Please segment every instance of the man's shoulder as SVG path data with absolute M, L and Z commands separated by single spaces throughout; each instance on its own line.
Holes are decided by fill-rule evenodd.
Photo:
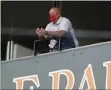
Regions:
M 64 17 L 62 17 L 63 21 L 70 22 L 70 20 L 68 18 Z

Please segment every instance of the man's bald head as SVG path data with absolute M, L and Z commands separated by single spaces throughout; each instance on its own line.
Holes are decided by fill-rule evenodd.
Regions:
M 60 15 L 60 9 L 58 8 L 51 8 L 49 12 L 49 14 L 53 14 Z

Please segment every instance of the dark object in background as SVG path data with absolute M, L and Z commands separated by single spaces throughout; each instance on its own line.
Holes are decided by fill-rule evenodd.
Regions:
M 46 25 L 41 25 L 37 28 L 41 28 L 45 29 L 46 27 Z
M 34 56 L 35 55 L 37 54 L 48 53 L 50 48 L 48 47 L 50 40 L 42 40 L 38 42 L 33 43 L 35 44 Z

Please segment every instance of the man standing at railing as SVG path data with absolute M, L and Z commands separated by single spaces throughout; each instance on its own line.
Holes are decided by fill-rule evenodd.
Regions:
M 50 18 L 50 23 L 45 27 L 47 28 L 43 29 L 38 28 L 36 29 L 36 33 L 39 37 L 43 37 L 48 38 L 48 37 L 55 38 L 56 41 L 57 41 L 56 46 L 58 43 L 58 41 L 56 39 L 57 38 L 61 38 L 61 48 L 62 50 L 71 48 L 75 48 L 75 47 L 79 46 L 79 44 L 74 32 L 74 28 L 73 30 L 72 25 L 70 21 L 71 20 L 69 20 L 66 18 L 61 16 L 60 9 L 58 8 L 51 8 L 49 12 Z

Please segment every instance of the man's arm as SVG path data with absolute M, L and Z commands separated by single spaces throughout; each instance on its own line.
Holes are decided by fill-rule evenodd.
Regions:
M 45 35 L 56 37 L 60 37 L 64 35 L 65 31 L 63 30 L 60 30 L 56 31 L 45 31 Z
M 73 27 L 72 26 L 71 22 L 67 19 L 64 20 L 64 22 L 63 20 L 61 24 L 60 22 L 59 29 L 60 30 L 53 31 L 49 30 L 51 29 L 50 26 L 51 28 L 50 24 L 48 25 L 47 26 L 45 30 L 46 31 L 45 34 L 50 36 L 59 37 L 63 36 L 65 33 L 66 32 L 68 32 L 69 28 Z

